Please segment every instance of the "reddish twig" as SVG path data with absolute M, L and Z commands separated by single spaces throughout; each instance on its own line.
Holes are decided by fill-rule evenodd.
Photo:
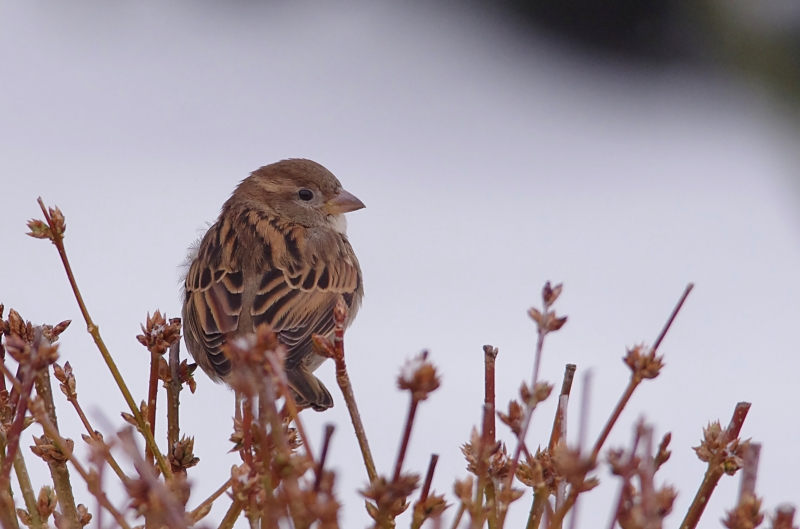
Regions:
M 160 356 L 150 351 L 150 369 L 148 389 L 147 412 L 147 421 L 151 434 L 155 439 L 155 434 L 156 412 L 158 384 L 159 379 L 158 374 Z M 145 445 L 145 460 L 152 465 L 154 460 L 154 456 L 149 445 Z
M 560 394 L 559 405 L 556 411 L 548 447 L 550 451 L 556 446 L 562 437 L 562 426 L 566 421 L 566 416 L 562 414 L 561 397 L 567 397 L 567 402 L 569 397 L 576 370 L 576 364 L 566 364 Z
M 333 358 L 336 366 L 336 379 L 344 398 L 359 445 L 370 482 L 374 482 L 378 475 L 362 421 L 354 395 L 351 382 L 346 368 L 344 346 L 344 324 L 347 313 L 347 307 L 341 298 L 334 309 L 334 339 L 332 344 L 324 337 L 314 334 L 314 344 L 320 353 L 329 358 Z
M 410 436 L 419 402 L 412 392 L 410 397 L 410 401 L 401 443 L 399 449 L 395 464 L 393 476 L 393 481 L 396 483 L 399 479 L 402 471 L 402 467 L 410 439 Z
M 614 410 L 605 425 L 593 448 L 592 458 L 596 461 L 600 451 L 612 429 L 631 397 L 636 388 L 641 382 L 641 378 L 638 378 L 634 372 L 625 391 L 618 402 Z M 655 354 L 674 321 L 678 313 L 684 304 L 688 296 L 694 287 L 694 283 L 689 283 L 685 289 L 656 339 L 651 349 L 652 353 Z
M 741 402 L 736 405 L 733 416 L 726 430 L 725 443 L 722 447 L 708 463 L 708 467 L 703 480 L 685 517 L 681 524 L 679 529 L 694 529 L 701 517 L 713 491 L 724 473 L 722 463 L 725 457 L 725 448 L 727 444 L 737 439 L 750 407 L 750 403 Z
M 777 506 L 773 522 L 773 529 L 797 529 L 794 524 L 795 508 L 787 504 Z
M 490 345 L 484 345 L 485 382 L 484 409 L 481 442 L 481 450 L 482 454 L 488 447 L 494 446 L 496 441 L 496 390 L 496 360 L 498 353 L 498 349 Z M 483 490 L 479 490 L 479 494 L 485 495 L 487 503 L 491 509 L 488 522 L 490 529 L 495 529 L 498 511 L 502 507 L 497 504 L 495 485 L 492 479 L 484 479 Z M 482 472 L 486 473 L 485 465 L 479 465 Z M 479 478 L 479 487 L 482 482 Z
M 495 429 L 495 412 L 496 408 L 495 389 L 496 381 L 495 383 L 496 360 L 498 353 L 498 349 L 490 345 L 484 345 L 485 375 L 485 386 L 483 428 L 483 434 L 486 442 L 493 444 L 496 436 Z
M 180 437 L 179 409 L 180 403 L 180 393 L 182 390 L 182 384 L 180 374 L 180 340 L 178 340 L 169 347 L 169 358 L 170 380 L 166 385 L 167 395 L 167 424 L 168 450 L 171 450 L 174 445 L 179 441 Z M 171 318 L 170 324 L 181 324 L 181 318 Z
M 326 424 L 325 426 L 323 442 L 318 464 L 316 467 L 316 476 L 314 486 L 314 490 L 318 492 L 320 489 L 326 460 L 331 439 L 335 429 L 334 424 Z
M 226 482 L 213 493 L 205 500 L 189 513 L 190 520 L 196 522 L 203 517 L 199 515 L 203 514 L 205 509 L 210 508 L 214 501 L 218 498 L 231 487 L 231 477 Z
M 760 457 L 761 444 L 757 443 L 749 443 L 744 454 L 743 460 L 739 494 L 739 504 L 743 501 L 747 495 L 755 497 L 755 488 Z
M 78 305 L 87 326 L 87 330 L 92 337 L 123 396 L 147 444 L 153 452 L 163 475 L 168 478 L 172 477 L 171 469 L 163 455 L 158 449 L 155 440 L 150 431 L 146 426 L 145 421 L 131 393 L 99 332 L 98 326 L 94 323 L 89 314 L 76 281 L 68 259 L 63 241 L 64 225 L 63 217 L 57 209 L 53 210 L 60 217 L 56 223 L 40 197 L 38 202 L 45 217 L 48 229 L 46 236 L 41 238 L 48 238 L 56 247 L 60 257 Z M 32 221 L 29 226 L 36 222 L 41 221 Z

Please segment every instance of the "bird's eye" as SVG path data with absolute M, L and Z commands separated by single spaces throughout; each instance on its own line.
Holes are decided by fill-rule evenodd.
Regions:
M 311 201 L 314 195 L 312 191 L 307 189 L 301 189 L 298 193 L 299 198 L 304 201 Z

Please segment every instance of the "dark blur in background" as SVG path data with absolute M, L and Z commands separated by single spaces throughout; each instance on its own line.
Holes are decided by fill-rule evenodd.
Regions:
M 506 0 L 494 4 L 518 24 L 537 34 L 547 33 L 553 40 L 591 54 L 597 58 L 625 61 L 642 65 L 663 66 L 681 64 L 704 68 L 719 68 L 731 71 L 751 81 L 763 83 L 796 106 L 800 100 L 800 2 L 793 0 L 743 0 L 733 1 L 711 0 Z
M 566 284 L 558 305 L 570 323 L 547 343 L 541 376 L 557 384 L 567 361 L 595 374 L 588 435 L 598 434 L 629 376 L 620 359 L 626 346 L 653 339 L 687 281 L 697 285 L 661 349 L 668 365 L 658 380 L 641 388 L 607 444 L 623 447 L 640 415 L 673 433 L 674 452 L 661 477 L 681 490 L 668 525 L 676 527 L 705 469 L 692 450 L 708 420 L 727 419 L 737 400 L 754 402 L 742 435 L 764 443 L 757 487 L 769 510 L 782 501 L 797 501 L 796 458 L 800 425 L 794 418 L 800 397 L 797 327 L 800 316 L 800 0 L 579 0 L 423 2 L 419 0 L 274 2 L 263 0 L 2 0 L 0 6 L 0 302 L 38 323 L 81 319 L 52 246 L 25 237 L 25 220 L 38 216 L 37 195 L 67 214 L 69 254 L 85 297 L 131 388 L 146 388 L 148 369 L 143 350 L 134 338 L 148 310 L 180 314 L 178 268 L 189 245 L 214 218 L 236 183 L 257 167 L 287 157 L 309 157 L 330 168 L 368 207 L 350 216 L 348 231 L 365 274 L 365 303 L 348 335 L 348 365 L 379 469 L 391 468 L 407 403 L 394 389 L 398 366 L 425 347 L 444 374 L 442 388 L 421 410 L 408 453 L 409 468 L 424 469 L 431 452 L 441 453 L 433 488 L 444 493 L 466 472 L 458 449 L 481 416 L 484 343 L 498 346 L 498 402 L 508 403 L 529 371 L 535 329 L 526 314 L 546 279 Z M 192 506 L 226 479 L 238 456 L 228 453 L 232 394 L 200 375 L 197 393 L 182 402 L 182 429 L 197 438 Z M 324 422 L 339 424 L 330 455 L 342 501 L 343 527 L 365 527 L 369 521 L 357 492 L 365 478 L 345 407 L 334 390 L 335 408 L 306 418 L 311 438 L 320 440 Z M 91 416 L 113 423 L 125 405 L 79 324 L 61 336 L 61 350 L 76 370 Z M 579 528 L 604 527 L 618 486 L 603 468 L 600 487 L 582 502 Z M 702 529 L 716 528 L 738 489 L 737 479 L 723 479 L 709 504 Z M 537 409 L 528 446 L 535 446 L 552 427 L 553 398 Z M 530 497 L 526 495 L 510 513 L 509 526 L 524 527 Z M 78 419 L 65 412 L 58 419 L 72 438 L 82 429 Z M 328 364 L 316 371 L 330 389 L 337 386 Z M 224 501 L 209 514 L 210 525 L 222 518 Z M 570 432 L 577 432 L 578 413 L 569 413 Z M 47 469 L 37 467 L 34 482 L 43 484 Z

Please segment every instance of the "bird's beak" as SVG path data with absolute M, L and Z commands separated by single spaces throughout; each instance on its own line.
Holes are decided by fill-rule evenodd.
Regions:
M 352 194 L 344 190 L 342 190 L 339 194 L 324 204 L 324 208 L 328 214 L 333 215 L 345 213 L 365 208 L 364 203 Z

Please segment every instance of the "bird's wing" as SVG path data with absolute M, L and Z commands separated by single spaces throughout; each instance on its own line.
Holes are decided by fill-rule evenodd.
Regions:
M 245 283 L 244 266 L 248 266 L 247 274 L 255 276 L 257 286 L 249 310 L 254 329 L 264 324 L 277 333 L 281 342 L 287 346 L 287 368 L 296 367 L 312 350 L 311 335 L 316 334 L 329 335 L 333 329 L 333 309 L 340 295 L 350 307 L 362 284 L 359 268 L 350 244 L 338 234 L 330 235 L 329 239 L 313 245 L 307 244 L 304 228 L 280 223 L 251 211 L 229 221 L 224 220 L 214 225 L 203 239 L 198 254 L 187 275 L 184 314 L 188 347 L 204 350 L 208 359 L 204 366 L 204 354 L 192 354 L 204 370 L 221 378 L 229 373 L 231 366 L 221 350 L 228 333 L 237 331 L 243 308 Z M 251 224 L 248 230 L 234 230 L 231 225 L 236 222 Z M 240 244 L 251 252 L 244 255 L 238 248 Z
M 277 332 L 280 340 L 288 349 L 286 361 L 287 368 L 294 368 L 313 351 L 311 339 L 312 334 L 329 335 L 334 329 L 333 310 L 340 296 L 351 306 L 357 291 L 361 288 L 361 279 L 358 265 L 349 243 L 337 234 L 329 234 L 326 240 L 312 248 L 302 235 L 303 228 L 282 229 L 271 225 L 266 229 L 275 228 L 275 233 L 265 232 L 264 244 L 271 244 L 274 257 L 272 264 L 265 263 L 259 274 L 261 279 L 251 309 L 251 317 L 255 328 L 265 325 Z M 290 258 L 295 253 L 303 256 L 299 259 Z M 296 245 L 300 247 L 296 253 L 291 249 Z
M 184 323 L 184 335 L 188 348 L 199 365 L 213 378 L 219 379 L 230 373 L 231 365 L 222 350 L 226 334 L 237 330 L 242 307 L 244 283 L 244 274 L 232 251 L 234 239 L 228 239 L 227 245 L 225 235 L 232 232 L 224 222 L 213 225 L 204 237 L 195 259 L 191 264 L 185 280 L 185 293 L 183 313 Z

